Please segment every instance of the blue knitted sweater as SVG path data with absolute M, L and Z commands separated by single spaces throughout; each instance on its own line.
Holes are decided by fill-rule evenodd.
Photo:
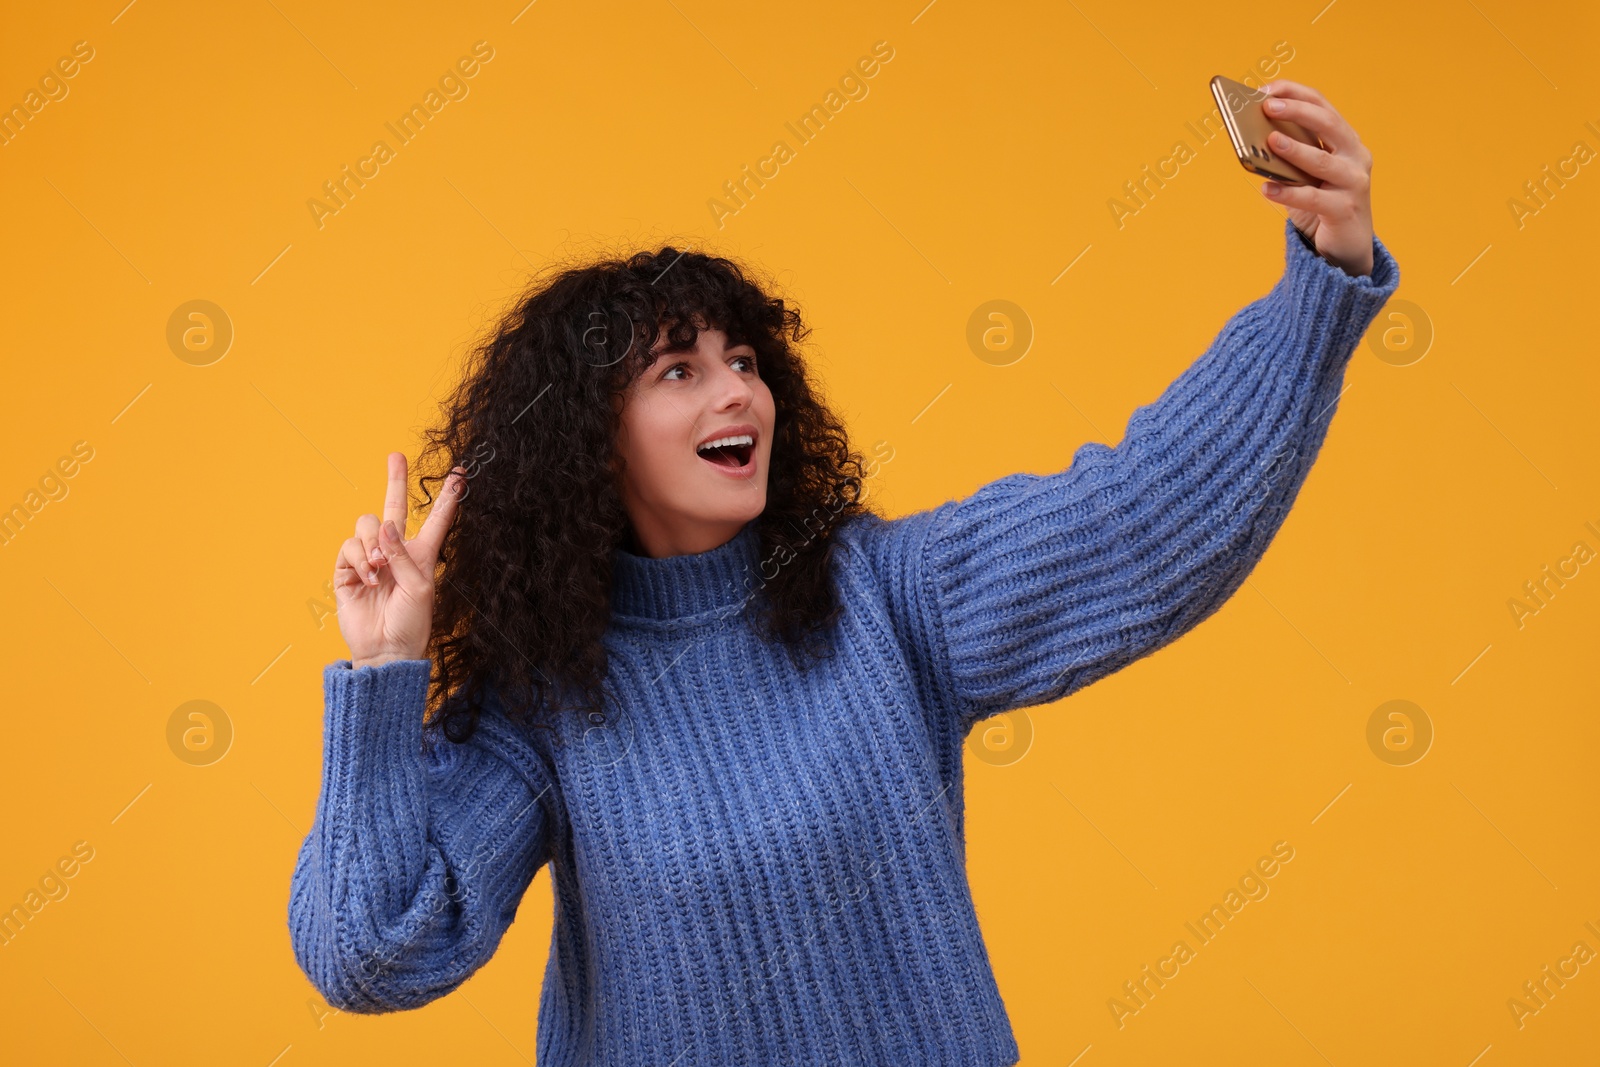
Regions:
M 1324 440 L 1351 353 L 1399 280 L 1397 264 L 1378 240 L 1372 275 L 1353 278 L 1317 256 L 1286 221 L 1286 272 L 1268 293 L 1236 313 L 1208 348 L 1159 398 L 1133 412 L 1120 445 L 1082 444 L 1066 471 L 1005 476 L 960 499 L 893 520 L 864 515 L 839 527 L 832 571 L 845 609 L 831 634 L 833 656 L 803 672 L 753 630 L 749 600 L 781 562 L 765 556 L 754 524 L 705 553 L 658 559 L 615 553 L 607 681 L 620 700 L 601 725 L 570 717 L 554 732 L 516 728 L 493 701 L 469 743 L 452 745 L 423 723 L 431 663 L 424 658 L 355 669 L 344 659 L 324 668 L 325 746 L 320 797 L 293 874 L 287 921 L 297 962 L 331 1006 L 366 1013 L 417 1008 L 452 991 L 491 958 L 535 874 L 549 862 L 555 919 L 539 1004 L 536 1053 L 541 1067 L 677 1065 L 1014 1065 L 1020 1055 L 981 934 L 965 871 L 962 740 L 985 716 L 1056 701 L 1171 642 L 1216 611 L 1243 582 L 1280 526 Z

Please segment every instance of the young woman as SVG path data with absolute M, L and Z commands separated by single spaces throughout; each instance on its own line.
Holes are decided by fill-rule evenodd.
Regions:
M 867 468 L 815 393 L 798 355 L 802 318 L 723 260 L 671 249 L 567 271 L 536 287 L 483 347 L 423 454 L 438 458 L 444 488 L 415 537 L 404 541 L 408 482 L 404 455 L 391 454 L 384 517 L 362 515 L 335 563 L 340 628 L 352 655 L 325 668 L 325 755 L 319 805 L 293 874 L 288 920 L 297 961 L 332 1006 L 365 1013 L 416 1008 L 452 991 L 492 956 L 536 872 L 549 862 L 556 910 L 536 1029 L 540 1064 L 1014 1064 L 1020 1056 L 981 935 L 965 873 L 962 741 L 987 716 L 1058 700 L 1172 641 L 1217 610 L 1242 583 L 1282 523 L 1324 439 L 1353 349 L 1399 280 L 1397 265 L 1373 233 L 1368 193 L 1371 157 L 1350 127 L 1316 91 L 1286 80 L 1271 87 L 1282 111 L 1330 147 L 1274 146 L 1323 183 L 1269 194 L 1288 209 L 1285 274 L 1269 293 L 1237 312 L 1204 354 L 1153 403 L 1134 411 L 1120 445 L 1084 444 L 1060 474 L 1006 476 L 959 500 L 889 521 L 861 501 Z

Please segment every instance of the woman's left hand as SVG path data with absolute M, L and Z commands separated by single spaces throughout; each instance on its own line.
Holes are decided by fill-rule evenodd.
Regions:
M 1277 80 L 1261 87 L 1268 96 L 1263 112 L 1271 119 L 1293 121 L 1319 137 L 1327 150 L 1300 142 L 1276 130 L 1269 137 L 1269 147 L 1284 159 L 1321 181 L 1318 185 L 1291 186 L 1268 180 L 1261 189 L 1266 198 L 1284 206 L 1297 229 L 1311 239 L 1320 255 L 1352 276 L 1370 275 L 1374 263 L 1370 184 L 1373 157 L 1350 126 L 1317 90 L 1289 80 Z

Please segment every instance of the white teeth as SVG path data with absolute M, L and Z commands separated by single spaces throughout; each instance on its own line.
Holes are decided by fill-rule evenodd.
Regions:
M 749 435 L 736 435 L 716 439 L 699 446 L 698 451 L 704 451 L 711 448 L 722 446 L 753 445 L 753 438 Z

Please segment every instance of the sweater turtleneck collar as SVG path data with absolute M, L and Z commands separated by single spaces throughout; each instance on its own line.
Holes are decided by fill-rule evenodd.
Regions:
M 760 589 L 759 560 L 760 536 L 753 522 L 748 522 L 732 539 L 722 545 L 703 552 L 658 558 L 637 555 L 620 546 L 613 550 L 611 605 L 615 615 L 669 621 L 713 612 L 730 613 Z

